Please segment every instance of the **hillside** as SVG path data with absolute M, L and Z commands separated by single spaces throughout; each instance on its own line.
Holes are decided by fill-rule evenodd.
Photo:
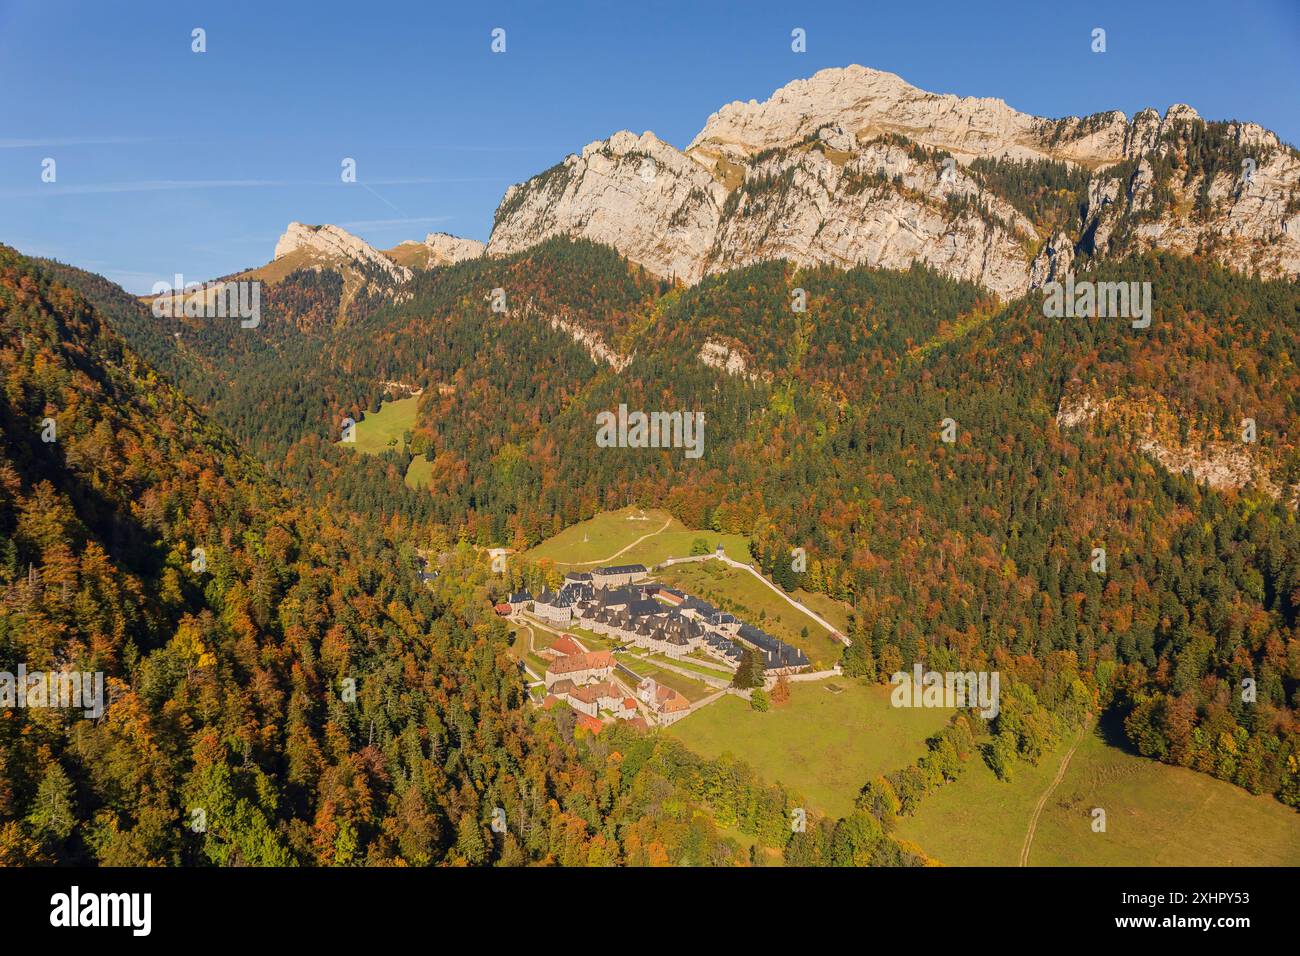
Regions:
M 710 816 L 777 846 L 787 797 L 752 781 L 733 805 L 715 795 L 701 803 L 713 765 L 623 730 L 624 772 L 610 774 L 606 746 L 573 726 L 573 715 L 528 714 L 523 685 L 507 653 L 507 630 L 485 613 L 487 569 L 467 548 L 452 554 L 438 591 L 419 582 L 413 547 L 436 531 L 397 519 L 380 524 L 286 490 L 124 343 L 92 303 L 37 263 L 0 246 L 0 671 L 102 673 L 102 713 L 4 703 L 0 746 L 0 863 L 293 865 L 547 863 L 730 863 L 742 860 L 739 845 L 723 837 Z M 488 828 L 497 806 L 508 812 L 509 832 L 500 838 Z M 656 807 L 651 791 L 676 808 Z

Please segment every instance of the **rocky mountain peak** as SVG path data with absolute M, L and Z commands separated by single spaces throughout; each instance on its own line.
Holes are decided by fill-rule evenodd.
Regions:
M 511 254 L 555 235 L 581 236 L 613 246 L 658 275 L 676 276 L 693 283 L 702 277 L 727 191 L 708 170 L 650 132 L 639 135 L 623 130 L 605 140 L 590 142 L 583 150 L 523 184 L 509 188 L 499 208 L 487 252 L 494 255 Z
M 1120 110 L 1054 120 L 1019 112 L 1002 100 L 926 92 L 889 73 L 852 64 L 790 82 L 763 101 L 732 102 L 714 113 L 683 152 L 650 133 L 617 132 L 505 192 L 487 249 L 494 256 L 518 252 L 556 234 L 608 244 L 652 272 L 693 283 L 709 274 L 781 257 L 797 264 L 906 268 L 916 261 L 1008 297 L 1024 293 L 1084 259 L 1120 256 L 1149 249 L 1208 254 L 1228 266 L 1265 275 L 1300 274 L 1300 155 L 1262 127 L 1242 122 L 1207 123 L 1188 105 L 1142 110 L 1131 121 Z
M 1097 127 L 1066 124 L 1062 130 L 1053 129 L 1054 122 L 1017 111 L 1000 98 L 935 94 L 913 86 L 894 74 L 857 65 L 821 70 L 810 78 L 796 80 L 778 89 L 766 101 L 732 102 L 711 116 L 686 150 L 741 160 L 764 150 L 792 145 L 816 133 L 821 126 L 834 123 L 860 140 L 890 132 L 951 153 L 962 163 L 980 156 L 1003 156 L 1022 159 L 1054 157 L 1092 165 L 1117 162 L 1122 156 L 1122 135 L 1128 119 L 1118 110 L 1092 119 Z
M 278 260 L 295 253 L 303 252 L 310 259 L 324 260 L 331 264 L 350 264 L 377 269 L 392 280 L 400 283 L 408 281 L 412 274 L 409 269 L 396 263 L 358 237 L 335 225 L 309 225 L 292 221 L 275 246 L 274 259 Z
M 485 249 L 485 244 L 476 240 L 458 237 L 442 232 L 428 233 L 423 243 L 430 251 L 430 262 L 436 264 L 451 264 L 481 256 Z

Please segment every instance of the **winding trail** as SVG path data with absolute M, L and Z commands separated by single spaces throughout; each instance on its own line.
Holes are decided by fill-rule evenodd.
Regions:
M 532 670 L 526 659 L 520 661 L 525 671 L 534 681 L 534 683 L 544 683 L 543 677 Z M 528 629 L 528 652 L 535 654 L 534 643 L 533 644 L 534 636 L 533 628 L 526 622 L 518 621 L 516 622 Z
M 1069 750 L 1064 757 L 1053 780 L 1041 796 L 1031 815 L 1024 842 L 1020 854 L 1018 866 L 1027 867 L 1030 851 L 1040 817 L 1047 801 L 1063 779 L 1068 769 L 1070 761 L 1085 733 L 1091 727 L 1091 720 L 1087 719 L 1083 724 Z
M 656 569 L 678 564 L 717 560 L 726 565 L 749 573 L 784 601 L 808 617 L 828 631 L 832 637 L 846 646 L 851 646 L 851 641 L 838 630 L 834 625 L 802 603 L 796 600 L 768 579 L 751 565 L 735 560 L 724 554 L 712 554 L 666 559 L 656 566 Z
M 667 529 L 673 520 L 671 515 L 659 529 L 642 536 L 608 557 L 589 561 L 577 562 L 565 562 L 564 566 L 571 567 L 606 564 L 638 545 L 642 542 L 663 532 Z
M 732 567 L 747 571 L 783 600 L 812 619 L 826 629 L 837 639 L 847 646 L 851 643 L 835 626 L 802 603 L 794 599 L 750 565 L 736 561 L 725 555 L 715 556 L 724 563 Z

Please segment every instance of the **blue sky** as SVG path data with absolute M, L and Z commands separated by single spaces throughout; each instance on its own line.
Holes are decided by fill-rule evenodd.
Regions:
M 1188 103 L 1209 119 L 1252 119 L 1300 145 L 1300 2 L 1263 2 L 941 2 L 563 3 L 244 2 L 0 0 L 0 242 L 97 271 L 139 293 L 179 272 L 192 282 L 264 263 L 289 220 L 338 223 L 382 248 L 440 230 L 485 240 L 503 190 L 618 129 L 647 130 L 683 148 L 714 110 L 735 99 L 765 98 L 789 80 L 853 62 L 897 73 L 914 85 L 938 92 L 998 97 L 1022 111 L 1051 116 Z M 357 160 L 358 184 L 343 184 L 338 173 L 344 156 Z M 41 162 L 48 156 L 57 162 L 57 183 L 41 183 Z M 1107 30 L 1107 53 L 1090 52 L 1092 28 Z M 207 30 L 207 53 L 191 53 L 191 30 Z M 807 30 L 807 53 L 791 52 L 790 31 Z M 506 29 L 506 54 L 489 51 L 494 27 Z

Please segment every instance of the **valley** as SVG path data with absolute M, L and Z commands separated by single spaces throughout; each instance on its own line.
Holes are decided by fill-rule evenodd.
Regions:
M 1300 817 L 1277 802 L 1190 771 L 1137 756 L 1090 724 L 1064 737 L 1034 764 L 1020 763 L 1009 781 L 998 779 L 977 749 L 965 757 L 959 779 L 922 798 L 917 809 L 898 818 L 898 835 L 944 865 L 1053 866 L 1291 866 L 1300 861 Z M 789 685 L 788 699 L 759 712 L 742 697 L 717 694 L 729 674 L 686 658 L 674 662 L 574 625 L 551 629 L 526 613 L 518 618 L 513 651 L 537 683 L 535 701 L 543 701 L 541 677 L 553 658 L 538 655 L 567 632 L 577 636 L 585 648 L 614 651 L 623 684 L 633 694 L 636 680 L 651 677 L 682 694 L 693 705 L 690 714 L 662 729 L 705 758 L 741 761 L 788 792 L 795 804 L 832 817 L 848 817 L 865 783 L 909 766 L 927 753 L 927 739 L 947 725 L 954 710 L 893 707 L 889 686 L 838 673 Z M 523 557 L 544 567 L 576 572 L 629 555 L 634 546 L 664 562 L 674 559 L 672 543 L 690 541 L 700 553 L 723 545 L 729 554 L 749 555 L 749 540 L 688 529 L 666 511 L 633 507 L 599 514 L 539 544 Z M 764 600 L 767 589 L 715 560 L 697 560 L 655 569 L 652 577 L 743 615 L 753 616 L 776 635 L 797 640 L 791 625 L 807 626 L 808 618 L 783 621 L 781 603 Z M 827 661 L 813 660 L 815 671 L 836 662 L 844 647 L 832 639 Z M 846 631 L 849 617 L 843 605 L 826 608 Z M 1105 831 L 1094 831 L 1094 808 L 1105 810 Z
M 426 903 L 447 884 L 495 900 L 495 869 L 517 869 L 532 903 L 570 906 L 584 888 L 550 899 L 559 868 L 909 868 L 863 885 L 886 918 L 902 896 L 920 919 L 1023 919 L 1024 893 L 1057 891 L 1059 881 L 1026 876 L 937 887 L 945 868 L 1300 867 L 1300 163 L 1284 85 L 1259 93 L 1276 51 L 1235 61 L 1252 83 L 1223 84 L 1180 49 L 1158 64 L 1140 58 L 1169 31 L 1113 29 L 1115 57 L 1082 43 L 1031 73 L 1026 65 L 1065 42 L 1050 11 L 1019 18 L 1014 48 L 984 32 L 991 58 L 933 59 L 931 36 L 962 22 L 962 43 L 993 13 L 935 16 L 888 47 L 908 76 L 862 64 L 899 11 L 874 11 L 869 34 L 790 26 L 762 7 L 699 33 L 642 10 L 618 38 L 591 35 L 608 18 L 519 10 L 468 55 L 459 46 L 483 25 L 421 8 L 337 20 L 323 7 L 296 25 L 213 22 L 212 51 L 139 45 L 175 19 L 114 10 L 114 44 L 75 47 L 80 20 L 58 27 L 60 80 L 10 103 L 15 134 L 0 143 L 6 233 L 0 243 L 0 868 L 55 875 L 83 867 L 239 874 L 298 867 L 293 885 L 320 902 L 316 871 L 382 868 Z M 171 149 L 141 126 L 139 105 L 177 99 L 248 133 L 237 149 Z M 92 674 L 105 706 L 77 709 L 27 691 L 27 674 Z M 1054 932 L 1115 914 L 1073 889 Z M 198 288 L 145 294 L 156 272 L 214 277 Z M 1255 18 L 1228 19 L 1213 32 L 1261 29 Z M 228 288 L 248 309 L 207 308 Z M 131 62 L 168 77 L 145 90 Z

